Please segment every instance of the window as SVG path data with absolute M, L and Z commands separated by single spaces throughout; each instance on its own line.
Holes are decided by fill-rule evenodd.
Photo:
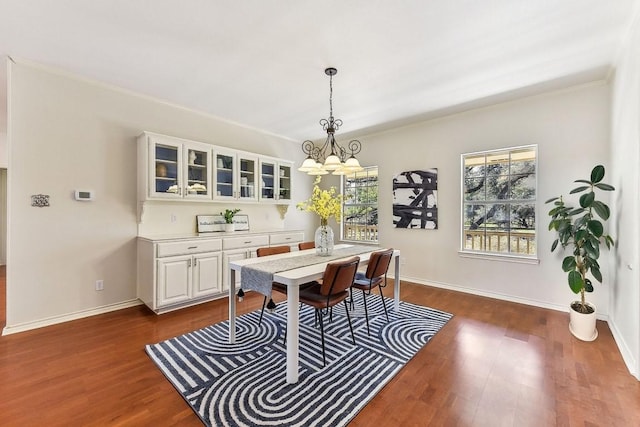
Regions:
M 462 180 L 463 184 L 462 207 L 462 251 L 524 256 L 532 257 L 536 255 L 536 170 L 537 146 L 527 146 L 462 155 Z
M 378 243 L 378 166 L 366 167 L 363 171 L 350 174 L 343 176 L 342 181 L 343 206 L 342 229 L 342 240 L 349 241 L 369 242 Z

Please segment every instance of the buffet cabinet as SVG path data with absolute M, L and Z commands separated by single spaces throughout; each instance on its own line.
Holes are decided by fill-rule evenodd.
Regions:
M 303 241 L 304 235 L 302 231 L 274 231 L 259 233 L 224 233 L 219 237 L 154 238 L 138 237 L 137 246 L 138 263 L 137 270 L 137 294 L 139 299 L 158 315 L 166 312 L 227 296 L 229 281 L 229 261 L 255 257 L 258 247 L 289 245 L 292 250 L 297 250 L 297 244 Z M 240 275 L 236 274 L 236 282 L 240 282 Z
M 293 162 L 229 148 L 148 132 L 145 132 L 138 137 L 138 192 L 140 201 L 157 200 L 213 201 L 268 202 L 286 204 L 291 202 Z

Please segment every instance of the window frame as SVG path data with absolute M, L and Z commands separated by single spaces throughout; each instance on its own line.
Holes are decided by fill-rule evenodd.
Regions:
M 460 225 L 459 227 L 460 237 L 459 241 L 460 247 L 458 254 L 462 257 L 484 259 L 491 260 L 502 260 L 521 263 L 534 264 L 539 264 L 538 252 L 539 230 L 538 224 L 540 219 L 539 198 L 539 181 L 538 177 L 539 165 L 539 152 L 537 143 L 525 145 L 508 147 L 465 153 L 460 154 Z M 482 250 L 474 250 L 465 248 L 466 239 L 465 220 L 465 207 L 468 202 L 465 198 L 465 159 L 471 157 L 484 155 L 488 156 L 493 154 L 504 153 L 508 154 L 511 162 L 511 155 L 514 151 L 531 150 L 535 153 L 534 179 L 535 191 L 535 195 L 534 199 L 526 200 L 527 203 L 533 204 L 535 217 L 534 236 L 535 253 L 531 254 L 527 254 L 511 252 L 502 252 Z M 504 199 L 505 204 L 524 202 L 520 199 L 510 199 Z M 484 199 L 477 202 L 485 205 L 494 203 L 494 200 Z
M 365 166 L 363 171 L 346 174 L 341 176 L 341 181 L 340 190 L 343 197 L 342 208 L 342 214 L 340 222 L 340 235 L 341 241 L 362 244 L 370 244 L 375 245 L 379 244 L 379 214 L 378 219 L 376 226 L 376 240 L 361 240 L 347 239 L 345 231 L 345 207 L 354 205 L 346 205 L 345 188 L 346 181 L 350 175 L 351 176 L 361 173 L 370 171 L 375 169 L 377 178 L 376 183 L 376 197 L 375 210 L 379 213 L 379 200 L 380 192 L 379 167 L 375 165 L 371 166 Z M 363 206 L 372 206 L 372 204 L 357 204 Z

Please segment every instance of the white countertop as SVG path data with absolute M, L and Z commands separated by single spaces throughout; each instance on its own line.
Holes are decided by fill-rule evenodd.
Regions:
M 294 233 L 304 233 L 304 230 L 280 229 L 263 229 L 259 230 L 253 230 L 228 232 L 222 231 L 218 232 L 196 233 L 165 234 L 143 235 L 139 235 L 137 239 L 140 239 L 154 242 L 158 241 L 175 240 L 200 239 L 222 238 L 229 237 L 246 236 L 250 235 L 269 234 Z

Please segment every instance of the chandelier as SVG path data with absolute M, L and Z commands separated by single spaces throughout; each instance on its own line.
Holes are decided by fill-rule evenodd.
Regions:
M 332 100 L 333 91 L 332 82 L 332 78 L 337 72 L 337 68 L 326 68 L 325 73 L 330 77 L 329 118 L 320 120 L 320 124 L 327 134 L 327 138 L 321 147 L 316 146 L 312 141 L 307 140 L 302 143 L 302 150 L 307 156 L 298 170 L 306 173 L 310 175 L 324 175 L 330 172 L 334 175 L 343 175 L 364 170 L 355 156 L 361 151 L 361 143 L 357 140 L 352 140 L 344 147 L 339 144 L 335 139 L 334 134 L 343 123 L 341 119 L 334 119 L 333 115 Z

